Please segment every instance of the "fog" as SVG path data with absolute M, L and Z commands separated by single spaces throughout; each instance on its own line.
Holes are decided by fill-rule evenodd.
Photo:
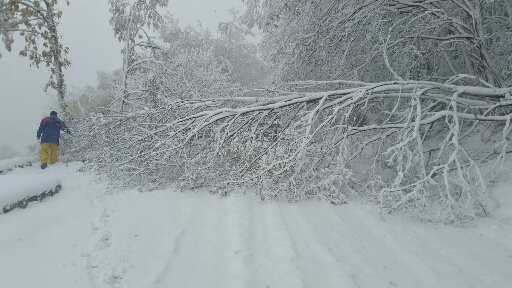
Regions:
M 5 149 L 9 147 L 26 157 L 29 153 L 28 145 L 37 145 L 36 132 L 41 119 L 49 114 L 53 110 L 58 110 L 55 93 L 50 87 L 47 94 L 42 90 L 50 75 L 46 68 L 29 67 L 29 60 L 18 55 L 19 51 L 23 44 L 23 39 L 16 39 L 15 45 L 10 53 L 6 51 L 4 47 L 0 47 L 1 56 L 0 61 L 0 149 Z M 69 47 L 69 56 L 73 66 L 65 70 L 65 82 L 68 88 L 75 86 L 96 85 L 98 71 L 105 71 L 110 72 L 120 67 L 122 62 L 121 51 L 121 44 L 114 38 L 112 29 L 109 24 L 110 16 L 108 2 L 104 0 L 72 0 L 70 7 L 60 3 L 63 14 L 58 30 L 61 35 L 63 45 Z M 170 0 L 168 7 L 162 14 L 168 11 L 183 25 L 191 25 L 195 26 L 200 22 L 214 32 L 219 21 L 227 21 L 231 19 L 229 11 L 233 6 L 240 10 L 243 6 L 240 0 Z

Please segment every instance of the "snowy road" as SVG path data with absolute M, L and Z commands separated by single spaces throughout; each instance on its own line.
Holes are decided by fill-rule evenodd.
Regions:
M 260 201 L 252 196 L 236 195 L 225 197 L 203 193 L 163 191 L 142 194 L 134 191 L 108 192 L 107 186 L 93 176 L 77 172 L 78 164 L 59 164 L 43 172 L 62 177 L 63 188 L 60 194 L 41 203 L 31 204 L 27 209 L 13 211 L 0 217 L 0 287 L 212 287 L 243 287 L 268 288 L 289 287 L 479 287 L 512 287 L 512 196 L 503 197 L 505 203 L 492 217 L 481 219 L 475 228 L 464 228 L 418 223 L 402 216 L 388 216 L 383 223 L 374 207 L 355 203 L 339 206 L 314 201 L 292 204 Z M 13 174 L 44 173 L 33 167 L 14 170 Z M 509 194 L 509 186 L 496 190 L 499 195 Z

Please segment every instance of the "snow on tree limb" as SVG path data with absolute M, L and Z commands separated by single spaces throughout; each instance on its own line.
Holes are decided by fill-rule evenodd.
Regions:
M 239 34 L 219 42 L 212 39 L 208 33 L 190 28 L 183 29 L 169 16 L 160 34 L 164 43 L 156 49 L 150 37 L 140 42 L 134 38 L 143 25 L 127 25 L 156 20 L 156 13 L 143 21 L 124 6 L 125 0 L 110 0 L 117 21 L 126 46 L 122 81 L 114 102 L 81 126 L 84 137 L 73 150 L 125 185 L 149 190 L 173 184 L 188 188 L 207 187 L 222 194 L 238 186 L 252 188 L 263 199 L 281 199 L 293 201 L 309 198 L 321 198 L 340 205 L 349 197 L 362 196 L 381 205 L 382 211 L 407 210 L 418 216 L 449 222 L 463 222 L 485 214 L 493 204 L 486 185 L 509 151 L 512 104 L 509 67 L 510 35 L 506 1 L 435 1 L 369 0 L 281 1 L 245 0 L 249 8 L 244 18 L 249 25 L 257 24 L 263 31 L 263 55 L 276 71 L 272 84 L 279 88 L 252 90 L 239 84 L 251 82 L 252 73 L 234 76 L 234 70 L 245 70 L 246 64 L 238 61 L 248 54 L 231 55 L 245 47 Z
M 307 81 L 290 84 L 297 89 L 286 91 L 267 90 L 259 97 L 244 97 L 197 99 L 178 99 L 160 107 L 142 109 L 118 114 L 112 111 L 111 118 L 103 118 L 102 131 L 108 131 L 113 151 L 103 151 L 109 160 L 104 165 L 127 184 L 145 188 L 179 182 L 187 187 L 214 186 L 223 191 L 233 186 L 258 187 L 261 198 L 281 198 L 293 201 L 313 197 L 325 198 L 334 203 L 343 203 L 348 196 L 366 192 L 386 210 L 407 209 L 419 216 L 437 211 L 438 216 L 430 216 L 446 222 L 466 221 L 486 212 L 492 203 L 481 166 L 491 153 L 494 163 L 502 161 L 506 154 L 511 131 L 512 101 L 509 88 L 447 84 L 424 81 L 394 81 L 378 83 L 369 83 L 354 81 Z M 484 144 L 492 152 L 485 154 L 474 148 L 476 138 L 485 129 L 501 130 L 502 136 L 500 142 Z M 323 87 L 331 87 L 338 84 L 338 89 L 322 91 Z M 137 151 L 126 158 L 125 151 Z M 502 152 L 495 153 L 495 146 Z

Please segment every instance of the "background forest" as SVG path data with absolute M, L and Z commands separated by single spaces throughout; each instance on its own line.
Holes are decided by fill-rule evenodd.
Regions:
M 206 29 L 180 26 L 172 16 L 158 12 L 169 3 L 165 0 L 109 0 L 114 34 L 123 44 L 123 67 L 113 73 L 98 73 L 99 86 L 64 91 L 62 68 L 66 66 L 66 50 L 55 41 L 56 30 L 45 33 L 26 25 L 33 36 L 48 35 L 47 54 L 28 45 L 25 54 L 33 61 L 46 62 L 55 78 L 48 85 L 61 91 L 61 105 L 75 136 L 65 141 L 64 152 L 68 159 L 87 162 L 87 168 L 99 170 L 120 185 L 145 191 L 173 185 L 186 189 L 208 187 L 212 193 L 226 194 L 235 189 L 245 188 L 265 199 L 297 200 L 320 197 L 337 205 L 356 198 L 379 204 L 383 212 L 404 211 L 425 219 L 452 223 L 467 222 L 485 214 L 496 205 L 488 189 L 509 151 L 512 110 L 512 3 L 507 0 L 428 0 L 304 0 L 298 1 L 270 0 L 243 0 L 248 9 L 242 14 L 233 13 L 233 22 L 219 24 L 217 37 Z M 25 18 L 32 15 L 14 4 L 28 1 L 0 1 L 3 40 L 8 49 Z M 248 34 L 257 29 L 263 36 L 258 46 L 246 40 Z M 50 4 L 57 1 L 44 0 L 39 2 Z

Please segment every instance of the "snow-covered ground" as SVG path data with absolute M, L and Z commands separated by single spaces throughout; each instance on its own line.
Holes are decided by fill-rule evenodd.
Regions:
M 505 183 L 495 189 L 495 196 L 504 204 L 487 218 L 479 219 L 474 228 L 463 228 L 425 223 L 415 223 L 412 219 L 398 215 L 387 216 L 382 221 L 375 207 L 353 202 L 336 207 L 316 200 L 293 204 L 260 201 L 255 197 L 241 194 L 222 197 L 204 192 L 181 193 L 171 189 L 142 194 L 135 191 L 115 191 L 92 174 L 78 172 L 79 163 L 58 163 L 43 171 L 36 166 L 13 170 L 8 175 L 44 174 L 62 178 L 63 189 L 55 196 L 0 216 L 0 287 L 50 287 L 54 288 L 85 287 L 237 287 L 273 288 L 282 287 L 362 287 L 451 287 L 512 287 L 512 183 Z
M 0 160 L 0 174 L 3 174 L 8 172 L 15 168 L 20 167 L 28 166 L 32 165 L 32 163 L 36 161 L 36 157 L 18 157 L 16 158 L 15 158 Z

